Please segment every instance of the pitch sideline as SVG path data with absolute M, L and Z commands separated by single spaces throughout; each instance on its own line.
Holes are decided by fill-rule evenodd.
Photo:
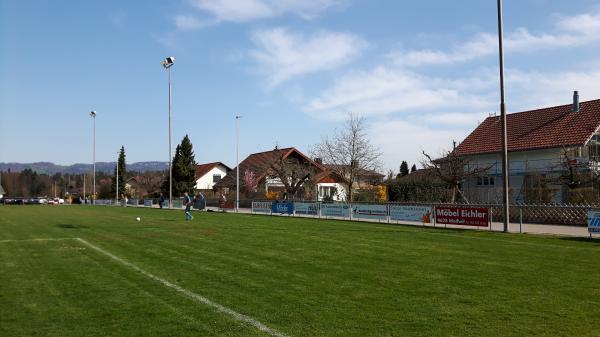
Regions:
M 142 269 L 134 264 L 123 259 L 101 248 L 96 246 L 81 238 L 72 238 L 91 248 L 136 271 L 151 279 L 159 282 L 165 286 L 171 288 L 196 301 L 214 308 L 218 311 L 224 313 L 241 322 L 247 323 L 268 334 L 275 337 L 291 337 L 269 327 L 257 320 L 249 316 L 237 312 L 231 309 L 213 301 L 203 296 L 168 281 Z

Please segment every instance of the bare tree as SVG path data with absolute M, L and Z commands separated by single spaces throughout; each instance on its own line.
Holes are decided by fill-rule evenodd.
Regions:
M 376 147 L 371 144 L 366 132 L 366 123 L 364 118 L 350 112 L 341 130 L 336 130 L 333 135 L 323 137 L 320 143 L 314 146 L 310 154 L 317 158 L 321 158 L 328 168 L 342 177 L 347 180 L 348 187 L 347 196 L 349 201 L 353 201 L 353 192 L 354 186 L 362 178 L 376 170 L 380 167 L 380 161 L 381 153 Z
M 424 169 L 432 171 L 435 175 L 452 188 L 451 202 L 454 203 L 459 196 L 464 202 L 469 203 L 469 201 L 461 189 L 461 183 L 468 178 L 484 174 L 493 166 L 479 167 L 472 168 L 469 164 L 468 159 L 463 156 L 459 156 L 453 151 L 445 151 L 441 157 L 437 159 L 434 159 L 423 150 L 423 154 L 425 158 L 421 163 Z
M 594 186 L 597 186 L 600 180 L 600 173 L 596 170 L 592 169 L 589 161 L 585 161 L 577 160 L 573 154 L 575 149 L 569 148 L 563 148 L 563 152 L 559 166 L 562 173 L 555 179 L 550 179 L 567 188 L 569 192 L 569 196 L 576 194 L 575 191 L 583 188 L 590 187 L 593 191 Z M 586 198 L 582 195 L 577 199 L 584 199 Z M 596 196 L 591 196 L 589 197 L 593 198 Z
M 298 193 L 302 188 L 306 189 L 312 186 L 310 179 L 318 173 L 318 168 L 303 158 L 299 158 L 290 156 L 286 157 L 282 155 L 268 168 L 268 176 L 279 179 L 284 186 L 287 196 L 295 199 Z

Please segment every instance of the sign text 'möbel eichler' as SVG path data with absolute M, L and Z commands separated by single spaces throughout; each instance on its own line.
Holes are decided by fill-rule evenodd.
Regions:
M 489 208 L 473 207 L 458 207 L 436 206 L 435 213 L 436 223 L 456 225 L 475 226 L 480 226 L 484 227 L 489 225 Z

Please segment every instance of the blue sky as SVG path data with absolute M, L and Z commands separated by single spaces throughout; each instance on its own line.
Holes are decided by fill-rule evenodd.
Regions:
M 81 1 L 0 0 L 0 162 L 50 161 L 62 164 L 90 162 L 92 122 L 88 111 L 97 110 L 97 161 L 114 161 L 121 144 L 125 145 L 128 162 L 155 160 L 165 161 L 168 157 L 167 75 L 159 63 L 165 56 L 176 56 L 173 74 L 173 147 L 187 133 L 193 141 L 197 162 L 221 161 L 235 166 L 235 114 L 241 114 L 241 156 L 275 147 L 295 146 L 304 152 L 339 126 L 349 111 L 365 116 L 371 141 L 383 151 L 382 169 L 397 169 L 402 160 L 417 163 L 422 149 L 434 154 L 450 147 L 453 139 L 460 141 L 484 118 L 498 110 L 496 0 L 443 1 L 281 0 Z M 506 85 L 508 111 L 512 112 L 570 102 L 573 90 L 579 90 L 582 100 L 600 99 L 600 1 L 505 0 Z

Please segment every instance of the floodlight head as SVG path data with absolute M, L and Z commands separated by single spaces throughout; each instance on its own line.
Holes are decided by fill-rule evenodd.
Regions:
M 166 57 L 161 63 L 165 69 L 167 69 L 171 67 L 174 63 L 175 59 L 174 57 Z
M 96 116 L 96 111 L 91 111 L 90 114 L 91 117 L 95 118 Z

